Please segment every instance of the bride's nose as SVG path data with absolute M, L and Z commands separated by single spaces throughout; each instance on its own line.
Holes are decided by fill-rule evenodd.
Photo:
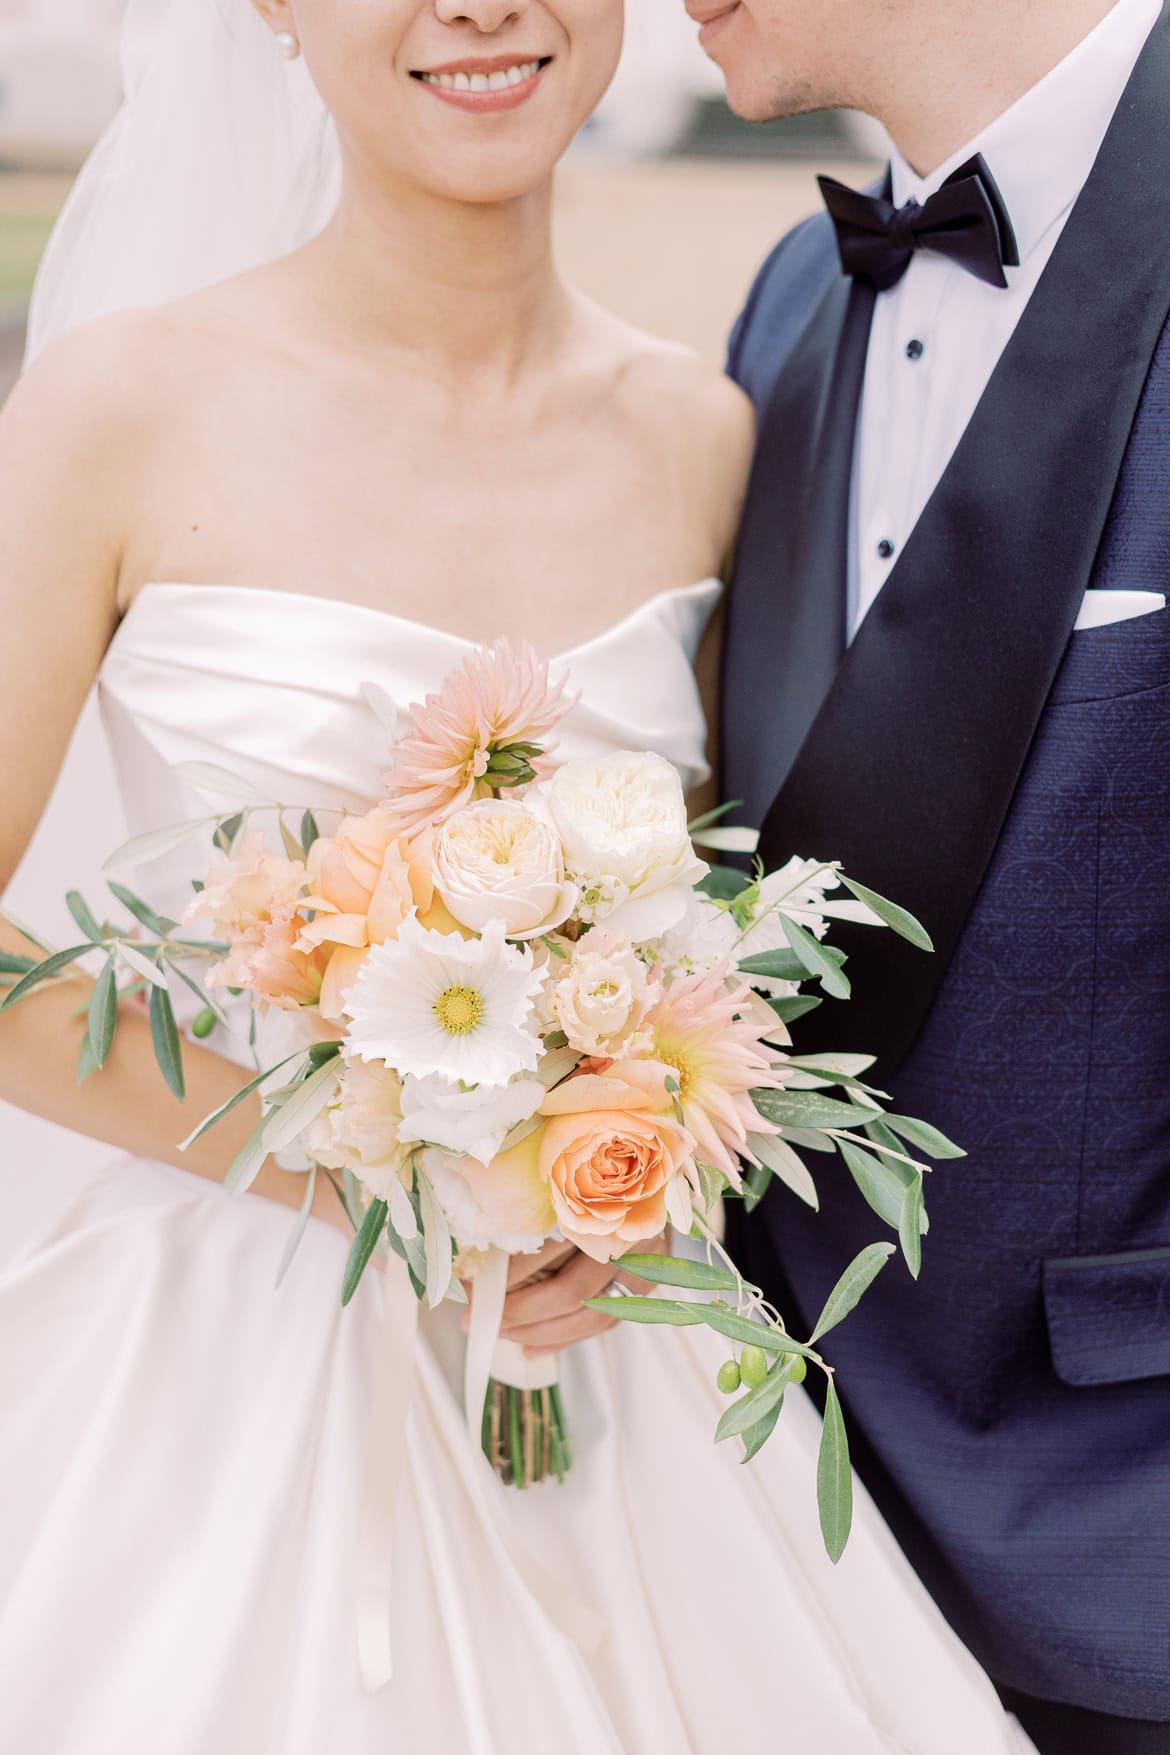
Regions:
M 436 14 L 442 22 L 448 24 L 469 23 L 482 33 L 494 33 L 508 22 L 521 19 L 529 9 L 530 0 L 436 0 Z

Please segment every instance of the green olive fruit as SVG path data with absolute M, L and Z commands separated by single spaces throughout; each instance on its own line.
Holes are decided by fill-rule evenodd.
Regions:
M 791 1355 L 789 1372 L 791 1383 L 795 1385 L 803 1384 L 807 1376 L 807 1363 L 802 1355 Z
M 191 1026 L 193 1036 L 197 1039 L 202 1040 L 209 1036 L 215 1028 L 217 1021 L 216 1013 L 210 1008 L 203 1008 L 194 1019 Z
M 722 1364 L 717 1375 L 717 1387 L 722 1394 L 729 1396 L 734 1395 L 741 1386 L 741 1376 L 740 1367 L 734 1359 L 726 1361 Z
M 769 1364 L 767 1356 L 763 1349 L 756 1346 L 745 1346 L 742 1351 L 740 1361 L 740 1372 L 743 1382 L 753 1389 L 765 1381 L 769 1372 Z

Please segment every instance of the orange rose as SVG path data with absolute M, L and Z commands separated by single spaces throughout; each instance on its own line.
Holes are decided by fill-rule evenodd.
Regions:
M 660 1235 L 668 1223 L 668 1192 L 675 1177 L 687 1178 L 694 1142 L 675 1118 L 666 1083 L 670 1070 L 652 1062 L 616 1062 L 603 1072 L 572 1077 L 548 1095 L 542 1108 L 548 1118 L 540 1143 L 540 1170 L 548 1185 L 562 1235 L 597 1261 L 617 1258 L 635 1243 Z

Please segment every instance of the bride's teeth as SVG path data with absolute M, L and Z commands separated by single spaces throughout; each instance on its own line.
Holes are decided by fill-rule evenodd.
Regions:
M 495 92 L 517 86 L 534 78 L 541 70 L 541 65 L 539 61 L 511 66 L 508 70 L 495 71 L 491 74 L 458 72 L 454 73 L 426 73 L 421 76 L 424 82 L 442 89 L 464 92 Z

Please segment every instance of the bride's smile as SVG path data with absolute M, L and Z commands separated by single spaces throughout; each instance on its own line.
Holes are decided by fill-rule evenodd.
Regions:
M 514 53 L 490 57 L 469 58 L 427 71 L 415 71 L 411 76 L 442 101 L 473 114 L 492 114 L 519 108 L 533 97 L 542 82 L 545 71 L 553 62 L 553 56 L 539 56 L 523 59 Z

